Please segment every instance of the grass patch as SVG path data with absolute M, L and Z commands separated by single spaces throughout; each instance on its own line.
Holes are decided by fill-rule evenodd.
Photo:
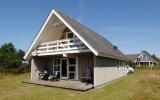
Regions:
M 139 66 L 141 67 L 137 66 L 135 68 L 139 70 L 151 70 L 151 67 L 149 66 Z M 160 70 L 160 65 L 156 65 L 152 67 L 152 70 Z
M 21 81 L 25 80 L 30 79 L 30 73 L 18 75 L 9 74 L 5 75 L 6 74 L 0 74 L 0 99 L 3 100 L 53 100 L 160 100 L 160 70 L 156 69 L 152 70 L 152 75 L 149 69 L 145 69 L 141 70 L 142 69 L 136 69 L 135 73 L 133 74 L 128 75 L 124 77 L 114 81 L 111 83 L 103 87 L 90 90 L 86 92 L 82 92 L 64 89 L 51 87 L 47 87 L 38 85 L 29 84 L 21 83 Z

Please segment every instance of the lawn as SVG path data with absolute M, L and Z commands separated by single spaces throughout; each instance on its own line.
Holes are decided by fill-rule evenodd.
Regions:
M 26 80 L 30 78 L 30 74 L 12 75 L 8 75 L 0 74 L 0 99 L 3 100 L 53 100 L 160 100 L 160 70 L 158 69 L 152 70 L 152 72 L 148 69 L 137 69 L 134 74 L 131 74 L 124 77 L 120 79 L 116 80 L 111 83 L 100 88 L 93 89 L 86 92 L 82 92 L 78 91 L 64 89 L 51 87 L 48 87 L 37 85 L 22 83 L 21 82 L 21 81 Z

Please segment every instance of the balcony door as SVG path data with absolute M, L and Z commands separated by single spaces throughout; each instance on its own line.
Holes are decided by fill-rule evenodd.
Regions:
M 53 71 L 58 71 L 60 74 L 59 78 L 60 77 L 62 79 L 67 79 L 78 80 L 78 67 L 77 63 L 78 59 L 76 58 L 57 58 L 59 59 L 54 59 L 54 64 Z

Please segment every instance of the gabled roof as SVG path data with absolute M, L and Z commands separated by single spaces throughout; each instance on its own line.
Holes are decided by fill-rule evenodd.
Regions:
M 139 54 L 127 54 L 126 57 L 130 60 L 134 62 L 137 58 L 138 58 Z
M 135 62 L 139 57 L 140 62 L 141 61 L 145 60 L 141 58 L 142 55 L 146 53 L 148 56 L 147 60 L 150 61 L 157 63 L 157 61 L 155 61 L 152 57 L 147 51 L 143 50 L 144 51 L 140 51 L 142 52 L 138 54 L 127 54 L 126 57 L 132 61 Z
M 123 53 L 119 50 L 107 40 L 92 30 L 81 24 L 75 20 L 70 17 L 67 16 L 61 12 L 56 10 L 52 10 L 49 16 L 49 17 L 53 14 L 57 16 L 62 22 L 63 23 L 80 39 L 96 56 L 100 56 L 113 58 L 118 59 L 126 60 L 126 58 Z M 36 42 L 36 40 L 43 29 L 41 29 L 37 36 L 33 42 L 29 49 L 24 57 L 24 59 L 27 59 L 30 55 L 30 54 L 33 49 L 33 47 Z M 44 24 L 42 28 L 45 27 L 45 26 Z M 46 19 L 49 20 L 49 19 L 50 18 Z M 46 21 L 45 24 L 47 23 Z
M 148 59 L 146 60 L 151 61 L 156 63 L 158 62 L 154 59 L 152 57 L 147 51 L 143 50 L 140 54 L 139 58 L 141 55 L 141 54 L 145 54 L 146 53 L 148 55 Z M 141 59 L 139 60 L 144 60 L 142 59 Z

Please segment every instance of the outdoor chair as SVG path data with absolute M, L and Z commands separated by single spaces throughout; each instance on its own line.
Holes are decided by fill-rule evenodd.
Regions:
M 87 84 L 90 83 L 92 83 L 92 72 L 90 68 L 87 68 L 84 72 L 83 76 L 81 78 L 82 83 L 83 82 L 87 82 Z
M 58 71 L 54 71 L 53 73 L 49 75 L 48 79 L 51 80 L 58 80 L 59 78 L 59 72 Z
M 48 73 L 48 69 L 46 68 L 45 67 L 44 71 L 39 73 L 39 79 L 43 80 L 47 80 L 49 75 Z

